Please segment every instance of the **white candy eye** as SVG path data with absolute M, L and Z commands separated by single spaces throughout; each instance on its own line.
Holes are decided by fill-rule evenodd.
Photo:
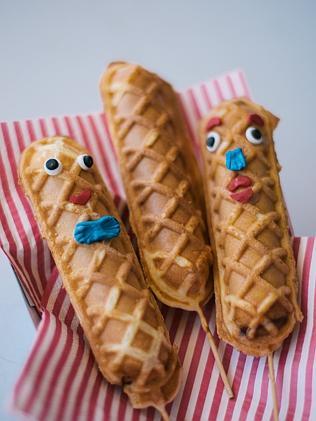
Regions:
M 263 136 L 261 132 L 258 128 L 254 127 L 250 126 L 252 127 L 248 127 L 245 134 L 246 134 L 246 137 L 249 142 L 256 145 L 261 144 L 263 141 Z
M 47 174 L 50 175 L 54 176 L 59 174 L 62 171 L 63 167 L 61 162 L 56 158 L 50 158 L 46 160 L 44 164 L 44 169 Z
M 91 156 L 86 154 L 82 154 L 77 157 L 77 162 L 82 169 L 84 170 L 88 170 L 93 166 L 93 162 L 94 162 L 92 157 Z
M 215 152 L 217 149 L 220 143 L 221 139 L 220 134 L 215 131 L 211 131 L 207 133 L 206 144 L 206 146 L 209 152 Z

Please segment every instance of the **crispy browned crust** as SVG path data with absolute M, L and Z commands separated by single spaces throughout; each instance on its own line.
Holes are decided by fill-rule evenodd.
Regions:
M 88 171 L 83 171 L 76 162 L 76 156 L 88 152 L 71 139 L 64 137 L 52 137 L 33 142 L 23 153 L 19 170 L 20 182 L 33 207 L 42 235 L 46 239 L 62 278 L 63 283 L 82 326 L 101 372 L 109 382 L 123 386 L 134 407 L 140 408 L 150 406 L 160 407 L 172 400 L 177 392 L 180 382 L 180 366 L 176 351 L 170 343 L 169 336 L 159 309 L 143 278 L 142 272 L 127 234 L 112 200 L 95 165 Z M 99 242 L 88 245 L 76 243 L 73 237 L 73 229 L 78 221 L 96 219 L 109 213 L 120 221 L 121 231 L 120 236 L 107 242 Z M 63 172 L 54 176 L 47 175 L 43 168 L 44 161 L 50 157 L 58 158 L 63 164 Z M 88 187 L 93 193 L 87 205 L 75 205 L 69 201 L 70 194 L 76 194 Z
M 158 298 L 168 305 L 194 311 L 210 297 L 213 287 L 210 277 L 211 254 L 201 212 L 201 184 L 194 156 L 180 109 L 178 98 L 170 85 L 154 74 L 137 65 L 120 62 L 110 65 L 102 78 L 100 86 L 112 137 L 115 144 L 131 216 L 131 223 L 137 237 L 143 267 L 150 286 Z
M 211 111 L 202 121 L 200 127 L 200 137 L 204 166 L 203 176 L 209 231 L 212 247 L 216 251 L 213 264 L 216 306 L 216 321 L 218 334 L 224 340 L 246 354 L 257 356 L 264 356 L 277 349 L 292 331 L 297 321 L 302 321 L 302 315 L 297 302 L 297 287 L 298 283 L 294 257 L 290 239 L 287 215 L 278 173 L 280 169 L 275 152 L 272 134 L 278 120 L 270 112 L 246 99 L 237 99 L 230 101 L 225 101 Z M 245 175 L 254 180 L 253 190 L 255 194 L 249 203 L 242 204 L 231 198 L 227 186 L 237 173 L 225 168 L 225 152 L 240 146 L 246 155 L 248 166 L 237 174 Z M 245 138 L 248 117 L 252 112 L 260 115 L 264 122 L 263 132 L 266 141 L 261 145 L 252 145 Z M 221 136 L 223 144 L 213 154 L 208 151 L 205 144 L 208 120 L 214 116 L 222 118 L 222 124 L 214 128 Z

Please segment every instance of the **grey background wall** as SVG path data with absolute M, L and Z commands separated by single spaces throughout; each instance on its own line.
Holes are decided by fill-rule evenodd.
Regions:
M 166 1 L 152 2 L 148 0 L 128 1 L 34 1 L 0 0 L 0 120 L 92 111 L 98 110 L 101 106 L 98 91 L 98 79 L 107 63 L 118 58 L 138 62 L 156 71 L 180 88 L 236 67 L 241 67 L 245 70 L 254 100 L 266 106 L 282 119 L 276 134 L 277 150 L 283 168 L 281 179 L 296 235 L 316 235 L 316 188 L 316 146 L 314 105 L 316 93 L 315 79 L 316 69 L 315 51 L 316 37 L 316 1 L 256 1 L 252 0 L 234 1 Z M 1 336 L 0 363 L 0 401 L 4 402 L 28 352 L 34 333 L 10 267 L 1 254 L 0 263 L 0 332 Z M 0 420 L 12 419 L 1 411 Z

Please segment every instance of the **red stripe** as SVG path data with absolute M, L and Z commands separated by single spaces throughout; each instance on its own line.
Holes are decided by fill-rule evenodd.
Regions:
M 236 397 L 238 397 L 238 395 L 242 378 L 246 361 L 246 355 L 242 353 L 239 353 L 238 361 L 232 385 L 232 388 Z M 236 403 L 238 406 L 239 402 L 237 404 L 238 398 L 236 399 L 229 399 L 228 402 L 224 419 L 228 421 L 232 419 L 233 414 Z
M 253 360 L 251 370 L 249 377 L 246 394 L 244 400 L 241 410 L 240 415 L 240 419 L 246 419 L 253 398 L 255 381 L 256 379 L 258 367 L 260 359 L 258 358 L 253 358 Z
M 215 89 L 216 94 L 219 100 L 219 101 L 223 101 L 225 99 L 220 86 L 218 80 L 214 79 L 213 81 L 213 85 Z
M 190 138 L 193 142 L 194 145 L 198 144 L 197 143 L 195 132 L 192 127 L 189 119 L 184 101 L 183 99 L 182 101 L 182 97 L 180 94 L 178 97 L 178 102 L 184 118 L 185 123 L 189 133 Z
M 195 116 L 198 121 L 202 116 L 202 114 L 200 110 L 196 99 L 192 89 L 189 89 L 188 92 L 188 96 L 191 102 L 193 110 L 194 110 Z
M 42 318 L 38 327 L 37 334 L 36 338 L 34 342 L 28 358 L 23 368 L 20 376 L 14 388 L 13 392 L 14 400 L 18 403 L 20 393 L 22 388 L 27 384 L 26 380 L 28 376 L 34 362 L 37 358 L 38 352 L 41 347 L 45 337 L 48 331 L 50 320 L 49 312 L 45 311 L 42 316 Z M 23 406 L 23 411 L 25 410 Z
M 113 398 L 115 390 L 115 386 L 110 384 L 108 384 L 107 391 L 104 403 L 104 412 L 103 410 L 104 415 L 103 420 L 106 421 L 110 420 L 111 419 L 110 416 Z
M 58 121 L 56 117 L 52 117 L 51 120 L 51 122 L 55 131 L 54 136 L 57 135 L 61 135 L 60 130 L 59 122 Z
M 8 200 L 8 204 L 12 213 L 12 217 L 15 223 L 18 234 L 20 236 L 22 244 L 25 244 L 24 251 L 24 265 L 28 273 L 32 275 L 35 280 L 36 278 L 32 270 L 31 263 L 31 249 L 29 241 L 18 211 L 15 201 L 11 195 L 7 177 L 6 171 L 3 171 L 1 178 L 1 182 L 3 186 L 4 194 Z M 10 143 L 10 138 L 6 137 L 8 136 L 7 128 L 1 123 L 3 135 L 7 144 Z M 13 159 L 13 153 L 11 149 L 8 154 L 8 158 L 12 169 L 13 166 L 13 174 L 15 171 Z M 40 286 L 35 281 L 34 288 L 37 294 L 38 300 L 41 294 L 39 288 Z M 0 155 L 0 168 L 4 168 L 3 160 L 2 159 L 2 155 Z M 17 183 L 17 180 L 14 181 Z
M 291 384 L 290 391 L 289 404 L 287 413 L 287 417 L 291 417 L 295 412 L 297 397 L 298 375 L 303 345 L 304 343 L 307 324 L 306 316 L 302 322 L 299 329 L 298 339 L 296 345 L 295 353 L 291 368 L 290 380 Z M 307 313 L 308 294 L 309 282 L 309 278 L 314 242 L 314 238 L 308 238 L 307 245 L 305 253 L 303 270 L 302 279 L 301 284 L 302 282 L 302 299 L 301 306 L 303 314 L 306 315 Z
M 111 188 L 112 191 L 117 194 L 119 191 L 119 186 L 118 186 L 116 178 L 108 161 L 110 159 L 105 148 L 105 144 L 104 139 L 101 139 L 95 123 L 92 116 L 88 116 L 88 121 L 91 127 L 98 146 L 103 162 L 105 168 L 109 177 Z M 111 143 L 112 142 L 106 142 L 109 147 Z
M 48 133 L 47 129 L 46 122 L 43 118 L 39 118 L 38 120 L 41 131 L 42 136 L 44 137 L 48 137 Z
M 95 360 L 93 355 L 90 349 L 89 350 L 88 360 L 77 392 L 77 393 L 74 400 L 74 410 L 71 419 L 75 420 L 79 419 L 81 407 L 85 397 L 87 389 L 87 385 L 91 382 L 91 378 L 90 378 L 92 370 L 94 366 L 94 362 Z M 97 370 L 96 366 L 95 369 Z
M 74 132 L 70 117 L 69 116 L 65 116 L 64 119 L 67 129 L 71 138 L 75 140 L 76 140 L 75 132 Z
M 251 98 L 250 92 L 249 92 L 247 84 L 245 80 L 244 75 L 242 71 L 239 71 L 238 74 L 239 79 L 241 83 L 242 87 L 246 97 L 249 98 Z
M 71 392 L 72 387 L 77 388 L 78 386 L 78 368 L 82 362 L 82 360 L 84 349 L 84 344 L 82 339 L 78 337 L 78 346 L 77 351 L 72 363 L 70 371 L 63 386 L 63 392 L 61 400 L 59 406 L 58 413 L 55 420 L 62 420 L 64 412 L 65 411 L 69 396 Z
M 9 227 L 6 217 L 2 206 L 0 202 L 0 218 L 3 229 L 9 244 L 8 254 L 3 248 L 3 250 L 10 260 L 12 264 L 18 272 L 23 274 L 25 285 L 24 285 L 28 293 L 35 305 L 39 312 L 40 307 L 40 303 L 38 299 L 38 291 L 34 290 L 37 289 L 33 285 L 29 278 L 28 271 L 25 272 L 25 261 L 26 259 L 24 255 L 24 263 L 23 267 L 20 263 L 17 252 L 17 246 Z M 0 163 L 0 169 L 1 167 L 1 161 Z
M 313 316 L 313 320 L 311 337 L 306 368 L 305 393 L 303 413 L 302 420 L 309 420 L 310 415 L 312 400 L 313 392 L 312 394 L 313 388 L 314 367 L 316 344 L 316 304 L 315 306 L 316 300 L 316 287 L 314 290 L 314 297 L 313 304 L 314 302 Z M 316 279 L 314 279 L 314 284 L 316 283 Z
M 63 349 L 55 366 L 54 371 L 49 381 L 50 382 L 46 381 L 49 385 L 46 395 L 43 399 L 42 408 L 39 417 L 40 420 L 47 420 L 47 414 L 49 414 L 52 401 L 51 398 L 54 394 L 59 393 L 56 390 L 57 384 L 59 377 L 65 366 L 68 357 L 71 351 L 73 340 L 73 335 L 70 329 L 66 328 L 64 333 L 61 334 L 66 336 L 66 341 Z M 61 326 L 61 322 L 56 318 L 56 323 Z M 62 383 L 60 386 L 63 387 Z
M 99 396 L 101 385 L 104 381 L 103 377 L 100 372 L 98 372 L 93 387 L 90 399 L 89 398 L 89 403 L 87 415 L 87 421 L 94 420 L 95 416 L 95 412 L 97 408 L 97 401 Z
M 200 391 L 199 392 L 193 417 L 194 420 L 199 420 L 203 411 L 204 406 L 206 397 L 208 391 L 209 385 L 214 367 L 215 361 L 211 349 L 209 349 L 208 354 L 208 355 L 202 380 L 200 387 Z M 216 341 L 216 345 L 217 347 L 219 342 L 217 339 Z
M 231 94 L 232 96 L 232 98 L 234 98 L 238 96 L 233 83 L 232 82 L 230 75 L 228 75 L 230 74 L 226 75 L 225 79 L 228 86 Z
M 37 257 L 37 267 L 42 288 L 44 288 L 46 283 L 46 278 L 44 260 L 45 262 L 44 253 L 44 249 L 43 242 L 37 223 L 34 218 L 32 209 L 29 202 L 26 198 L 23 192 L 18 190 L 20 199 L 22 203 L 33 234 L 36 246 L 35 248 Z M 25 144 L 19 123 L 17 123 L 14 127 L 19 146 L 25 146 Z M 30 138 L 34 135 L 33 125 L 28 120 L 28 130 Z M 16 174 L 16 178 L 14 178 L 15 185 L 18 185 L 17 176 L 16 171 L 12 174 Z M 14 167 L 17 168 L 16 162 Z M 23 147 L 20 151 L 22 152 Z
M 279 363 L 276 375 L 276 382 L 277 386 L 278 394 L 280 397 L 282 396 L 283 386 L 284 373 L 286 362 L 292 339 L 292 335 L 290 335 L 283 343 L 279 361 Z M 297 237 L 293 239 L 293 249 L 295 261 L 296 261 L 297 263 L 300 244 L 301 239 Z
M 266 407 L 269 383 L 268 364 L 268 359 L 266 358 L 264 369 L 262 375 L 262 380 L 260 389 L 261 389 L 259 402 L 258 403 L 255 415 L 255 421 L 263 420 L 262 419 L 262 417 Z
M 44 381 L 44 376 L 49 362 L 51 357 L 51 352 L 53 352 L 58 344 L 61 334 L 61 325 L 56 318 L 56 326 L 52 337 L 50 341 L 41 363 L 37 372 L 34 381 L 30 396 L 25 406 L 25 412 L 30 413 L 34 402 L 38 397 L 38 391 L 40 388 L 41 382 Z
M 202 83 L 200 87 L 202 95 L 206 104 L 209 109 L 211 109 L 213 108 L 213 104 L 212 103 L 209 95 L 207 91 L 207 89 L 205 83 Z
M 51 274 L 51 275 L 47 281 L 46 287 L 42 296 L 41 303 L 41 305 L 44 307 L 42 308 L 46 308 L 51 294 L 54 288 L 55 283 L 59 275 L 58 271 L 56 266 L 55 266 Z
M 127 395 L 124 393 L 122 393 L 119 399 L 119 405 L 117 417 L 118 420 L 124 420 L 125 418 L 126 406 L 127 408 L 128 400 Z
M 205 332 L 203 331 L 202 327 L 200 327 L 193 354 L 193 357 L 190 366 L 182 396 L 181 403 L 178 413 L 177 418 L 180 419 L 185 419 L 186 412 L 189 404 L 190 400 L 191 393 L 195 382 L 196 374 L 200 360 L 203 346 L 204 342 L 206 338 Z
M 31 142 L 35 141 L 37 137 L 36 136 L 32 123 L 32 121 L 30 120 L 26 120 L 26 124 L 30 139 Z

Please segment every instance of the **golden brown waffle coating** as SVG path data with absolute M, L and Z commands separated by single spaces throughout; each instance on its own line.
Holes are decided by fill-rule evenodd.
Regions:
M 78 164 L 78 157 L 88 152 L 71 139 L 64 137 L 51 137 L 34 142 L 24 151 L 20 165 L 20 181 L 33 206 L 34 212 L 43 236 L 47 241 L 70 299 L 82 326 L 101 372 L 109 382 L 122 386 L 129 397 L 133 406 L 138 408 L 150 406 L 161 408 L 175 397 L 180 381 L 180 367 L 176 351 L 172 346 L 160 311 L 144 280 L 141 269 L 119 215 L 95 165 L 85 170 Z M 105 215 L 113 215 L 120 223 L 121 232 L 119 236 L 108 241 L 99 241 L 92 244 L 78 244 L 74 238 L 74 228 L 78 222 L 96 220 Z M 50 158 L 58 159 L 62 165 L 62 171 L 56 175 L 48 175 L 44 170 L 44 162 Z M 73 197 L 87 200 L 87 191 L 91 191 L 87 203 L 75 204 Z
M 270 112 L 246 99 L 236 99 L 221 103 L 202 121 L 200 135 L 204 166 L 204 183 L 210 236 L 216 255 L 214 259 L 214 273 L 216 304 L 217 329 L 221 338 L 246 354 L 257 356 L 267 355 L 279 347 L 283 341 L 292 331 L 297 321 L 303 320 L 297 301 L 297 277 L 294 258 L 289 233 L 288 221 L 278 173 L 280 169 L 275 152 L 272 135 L 278 121 Z
M 172 87 L 157 76 L 137 65 L 121 62 L 111 64 L 103 76 L 100 87 L 113 140 L 115 144 L 130 211 L 132 227 L 137 237 L 142 263 L 151 288 L 159 299 L 168 305 L 189 310 L 195 310 L 211 296 L 213 286 L 209 279 L 210 275 L 211 252 L 210 247 L 206 245 L 206 233 L 200 210 L 199 200 L 201 193 L 197 167 L 180 110 L 177 96 Z

